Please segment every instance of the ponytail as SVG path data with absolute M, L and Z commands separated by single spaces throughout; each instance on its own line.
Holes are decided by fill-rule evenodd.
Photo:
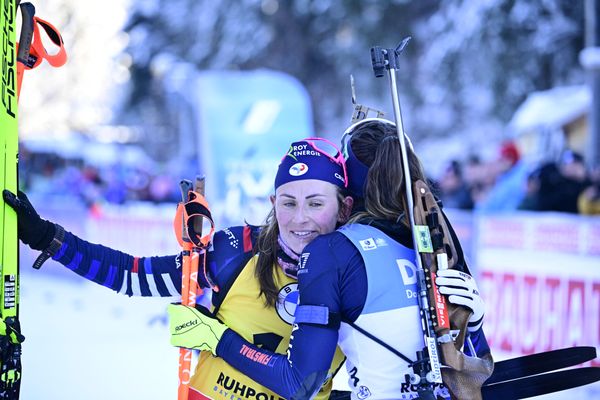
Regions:
M 351 222 L 366 217 L 389 220 L 403 223 L 409 227 L 406 197 L 405 174 L 402 161 L 401 145 L 394 126 L 375 121 L 366 123 L 354 132 L 350 143 L 353 152 L 359 160 L 369 167 L 365 185 L 365 212 L 359 214 L 352 218 Z M 405 141 L 409 167 L 412 182 L 419 180 L 425 180 L 423 169 L 420 162 L 409 143 Z

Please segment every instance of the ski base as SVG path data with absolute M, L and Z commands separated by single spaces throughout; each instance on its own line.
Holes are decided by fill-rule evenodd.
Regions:
M 573 347 L 555 350 L 523 356 L 501 361 L 495 363 L 493 374 L 488 379 L 485 383 L 485 385 L 496 383 L 557 370 L 581 364 L 597 357 L 596 348 L 591 346 L 577 346 Z
M 600 368 L 596 367 L 584 367 L 536 375 L 482 386 L 482 394 L 484 400 L 523 399 L 575 388 L 599 381 L 600 379 Z

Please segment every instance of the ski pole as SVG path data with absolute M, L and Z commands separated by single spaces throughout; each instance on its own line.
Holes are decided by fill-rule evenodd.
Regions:
M 205 193 L 205 177 L 197 177 L 193 191 L 191 182 L 183 179 L 180 183 L 183 202 L 179 206 L 176 221 L 180 223 L 179 230 L 181 234 L 180 243 L 183 249 L 181 304 L 189 306 L 195 306 L 197 296 L 203 293 L 198 284 L 198 272 L 201 256 L 204 269 L 206 265 L 206 252 L 215 227 L 206 202 L 201 196 Z M 179 365 L 179 375 L 178 400 L 188 400 L 189 386 L 191 372 L 192 350 L 180 348 Z M 206 235 L 202 235 L 204 219 L 207 219 L 211 226 L 210 232 Z
M 22 24 L 17 51 L 17 98 L 20 98 L 21 85 L 22 83 L 25 66 L 28 62 L 30 54 L 31 45 L 33 40 L 35 7 L 30 3 L 22 3 L 19 7 L 21 11 Z
M 195 304 L 195 297 L 190 303 L 190 294 L 193 283 L 191 280 L 192 260 L 192 250 L 193 246 L 185 228 L 186 224 L 184 214 L 182 212 L 181 227 L 181 235 L 183 242 L 183 246 L 182 259 L 183 257 L 182 274 L 181 303 L 185 305 L 191 305 Z M 180 348 L 179 353 L 179 373 L 178 400 L 187 400 L 188 396 L 190 376 L 191 376 L 191 365 L 192 351 L 188 349 Z M 180 182 L 180 187 L 182 194 L 182 198 L 184 203 L 189 200 L 189 193 L 192 189 L 192 182 L 184 180 Z
M 45 59 L 48 63 L 54 67 L 59 67 L 65 64 L 67 60 L 67 56 L 61 34 L 52 24 L 40 18 L 35 16 L 35 7 L 30 2 L 20 4 L 22 20 L 22 26 L 17 51 L 17 94 L 19 95 L 25 70 L 33 69 L 39 65 Z M 43 43 L 38 25 L 43 28 L 51 42 L 58 47 L 58 51 L 54 54 L 48 54 Z

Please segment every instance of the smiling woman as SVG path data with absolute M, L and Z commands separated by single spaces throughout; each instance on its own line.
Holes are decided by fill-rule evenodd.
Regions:
M 296 279 L 300 254 L 306 245 L 320 234 L 332 232 L 349 218 L 353 202 L 346 189 L 348 182 L 346 172 L 345 161 L 335 145 L 325 139 L 317 138 L 309 138 L 292 144 L 279 165 L 275 180 L 275 195 L 271 197 L 273 208 L 267 220 L 267 225 L 258 240 L 258 249 L 265 254 L 257 262 L 256 273 L 267 305 L 274 306 L 278 300 L 278 292 L 272 274 L 272 264 L 279 264 L 287 275 Z M 280 249 L 279 254 L 274 254 L 272 249 Z
M 347 220 L 352 206 L 352 198 L 343 192 L 346 182 L 338 171 L 340 165 L 320 151 L 312 149 L 307 149 L 309 142 L 304 144 L 293 144 L 288 153 L 280 165 L 276 179 L 276 193 L 271 199 L 277 218 L 281 240 L 285 248 L 290 250 L 299 255 L 307 244 L 320 234 L 331 232 L 336 229 L 336 224 Z M 310 162 L 311 166 L 297 160 L 300 156 L 314 158 Z M 288 164 L 294 163 L 288 170 Z
M 351 202 L 351 197 L 347 196 L 342 197 L 341 205 L 338 197 L 339 189 L 335 186 L 323 181 L 311 179 L 300 181 L 290 182 L 283 185 L 276 190 L 276 195 L 271 197 L 277 218 L 282 242 L 291 250 L 299 255 L 307 244 L 320 234 L 335 231 L 336 224 L 344 218 L 343 211 L 348 209 Z

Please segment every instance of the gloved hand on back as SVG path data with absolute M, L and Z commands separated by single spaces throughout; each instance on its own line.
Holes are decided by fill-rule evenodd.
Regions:
M 207 309 L 201 306 L 192 307 L 179 304 L 169 304 L 168 309 L 171 337 L 171 344 L 174 346 L 201 350 L 210 351 L 216 356 L 216 348 L 223 334 L 228 328 L 228 327 L 212 316 Z
M 469 332 L 477 331 L 482 325 L 485 312 L 485 305 L 479 293 L 475 280 L 470 275 L 454 269 L 437 270 L 437 276 L 435 281 L 438 286 L 440 293 L 448 296 L 448 301 L 453 304 L 462 305 L 471 309 L 473 313 L 468 322 L 468 328 Z

